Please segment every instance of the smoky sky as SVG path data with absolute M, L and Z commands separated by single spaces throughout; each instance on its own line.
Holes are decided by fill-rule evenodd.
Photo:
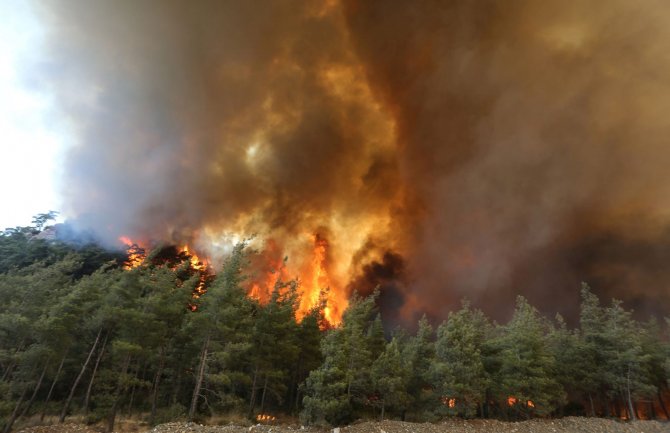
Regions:
M 36 8 L 47 29 L 47 46 L 32 69 L 42 90 L 52 94 L 62 114 L 70 120 L 78 142 L 68 154 L 63 192 L 69 217 L 111 241 L 121 234 L 161 241 L 203 240 L 203 232 L 239 233 L 270 238 L 291 256 L 302 233 L 328 233 L 334 280 L 351 289 L 356 281 L 372 281 L 371 273 L 386 255 L 402 262 L 402 275 L 380 277 L 393 291 L 393 315 L 413 320 L 419 311 L 441 318 L 465 296 L 489 313 L 502 318 L 510 312 L 516 294 L 523 294 L 547 312 L 575 312 L 580 281 L 590 282 L 598 294 L 622 298 L 628 306 L 667 316 L 670 303 L 670 120 L 670 4 L 663 1 L 402 1 L 117 1 L 37 1 Z

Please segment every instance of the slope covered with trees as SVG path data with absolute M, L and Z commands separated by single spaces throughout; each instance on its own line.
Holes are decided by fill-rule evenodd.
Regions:
M 181 418 L 196 419 L 231 411 L 252 418 L 264 415 L 299 415 L 305 423 L 341 425 L 362 417 L 434 421 L 447 417 L 517 419 L 575 414 L 626 417 L 668 417 L 668 381 L 670 369 L 667 323 L 639 322 L 616 300 L 605 306 L 584 284 L 579 327 L 571 330 L 559 316 L 549 321 L 521 296 L 509 323 L 496 324 L 467 302 L 435 329 L 423 317 L 413 334 L 401 329 L 385 337 L 375 295 L 365 298 L 354 295 L 340 325 L 332 328 L 324 321 L 323 304 L 296 322 L 300 289 L 297 281 L 278 281 L 268 302 L 262 303 L 246 295 L 249 249 L 240 243 L 214 276 L 193 268 L 188 256 L 163 248 L 148 253 L 143 265 L 127 270 L 124 255 L 107 251 L 91 242 L 66 243 L 42 235 L 48 214 L 31 226 L 0 232 L 0 428 L 9 431 L 15 423 L 28 417 L 62 421 L 75 414 L 94 422 L 104 421 L 111 432 L 118 415 L 140 414 L 153 424 Z M 196 289 L 205 281 L 208 291 L 200 297 Z

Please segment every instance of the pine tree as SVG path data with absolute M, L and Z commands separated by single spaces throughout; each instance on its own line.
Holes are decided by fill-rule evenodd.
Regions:
M 329 423 L 335 425 L 343 424 L 351 420 L 356 410 L 368 403 L 369 391 L 371 386 L 370 369 L 374 360 L 372 353 L 378 343 L 378 332 L 374 323 L 377 315 L 375 306 L 376 292 L 372 296 L 362 299 L 355 295 L 351 299 L 349 307 L 344 313 L 341 325 L 337 328 L 330 330 L 324 339 L 322 344 L 323 364 L 310 374 L 306 382 L 306 395 L 303 401 L 304 408 L 300 418 L 311 423 Z
M 435 361 L 432 367 L 433 385 L 441 397 L 443 404 L 443 411 L 450 415 L 459 415 L 466 418 L 473 417 L 482 406 L 486 398 L 486 391 L 490 380 L 484 366 L 482 352 L 489 326 L 488 321 L 481 311 L 472 309 L 468 302 L 464 301 L 461 310 L 449 314 L 448 319 L 437 329 L 436 354 Z
M 323 360 L 320 348 L 323 335 L 320 326 L 325 321 L 324 310 L 326 305 L 326 301 L 325 293 L 321 293 L 321 301 L 311 309 L 298 325 L 296 338 L 299 343 L 298 347 L 299 351 L 295 366 L 292 372 L 292 382 L 289 391 L 289 397 L 288 402 L 292 413 L 297 410 L 301 405 L 304 389 L 304 383 L 310 372 L 318 368 L 321 364 Z
M 235 246 L 231 255 L 224 264 L 221 271 L 202 299 L 197 314 L 192 315 L 189 326 L 193 338 L 200 343 L 200 350 L 195 371 L 195 382 L 188 415 L 190 420 L 195 418 L 200 399 L 207 402 L 203 397 L 203 386 L 206 380 L 212 383 L 216 399 L 228 405 L 239 404 L 234 393 L 228 392 L 240 376 L 240 370 L 232 368 L 234 361 L 250 349 L 251 341 L 252 318 L 258 308 L 255 302 L 248 298 L 241 284 L 245 278 L 244 271 L 247 261 L 246 243 L 241 243 Z
M 431 367 L 434 362 L 435 353 L 434 334 L 433 330 L 425 315 L 419 320 L 416 335 L 408 339 L 402 350 L 403 356 L 409 366 L 410 376 L 408 380 L 408 391 L 410 398 L 410 403 L 408 408 L 417 420 L 430 419 L 430 415 L 434 410 L 440 400 L 439 396 L 434 392 L 432 380 Z
M 593 379 L 593 366 L 586 350 L 581 336 L 577 330 L 569 330 L 562 316 L 558 314 L 548 336 L 548 344 L 555 361 L 555 369 L 556 377 L 559 382 L 568 393 L 576 396 L 580 395 L 589 414 L 595 417 L 595 407 L 592 392 L 596 385 Z
M 625 403 L 629 419 L 637 419 L 634 400 L 639 397 L 648 397 L 656 394 L 656 390 L 645 370 L 646 366 L 650 361 L 650 355 L 644 352 L 642 347 L 643 331 L 632 318 L 630 312 L 623 309 L 620 301 L 613 300 L 611 306 L 605 309 L 605 325 L 604 337 L 607 341 L 610 348 L 610 355 L 605 361 L 605 367 L 611 374 L 607 377 L 611 380 L 608 384 L 610 391 L 610 398 L 615 399 L 619 398 Z
M 392 408 L 400 412 L 404 412 L 408 406 L 410 401 L 410 397 L 407 391 L 410 375 L 409 365 L 405 361 L 402 356 L 400 350 L 398 340 L 394 338 L 391 342 L 386 345 L 385 349 L 373 363 L 371 367 L 371 375 L 372 389 L 375 394 L 374 405 L 380 408 L 380 414 L 381 420 L 384 420 L 387 408 Z
M 580 307 L 580 341 L 581 351 L 584 368 L 584 375 L 583 382 L 586 387 L 589 400 L 589 404 L 594 412 L 594 399 L 598 401 L 602 413 L 606 416 L 610 416 L 609 396 L 611 392 L 609 386 L 615 379 L 611 371 L 606 368 L 606 363 L 614 354 L 609 341 L 605 336 L 606 328 L 606 318 L 604 310 L 597 296 L 591 292 L 590 288 L 586 283 L 582 283 L 581 294 L 582 301 Z
M 536 309 L 527 303 L 525 298 L 518 296 L 516 308 L 512 319 L 503 327 L 499 342 L 501 350 L 500 354 L 501 366 L 496 378 L 498 399 L 504 405 L 508 405 L 511 413 L 517 417 L 522 416 L 527 418 L 533 415 L 547 415 L 551 413 L 565 401 L 565 392 L 555 376 L 555 360 L 547 344 L 545 336 L 549 326 L 540 316 Z
M 268 303 L 260 308 L 255 318 L 252 333 L 252 349 L 250 353 L 253 375 L 250 402 L 250 416 L 254 411 L 259 396 L 260 398 L 260 409 L 262 413 L 270 397 L 279 405 L 283 404 L 283 399 L 288 389 L 287 382 L 290 375 L 290 370 L 295 363 L 299 354 L 299 342 L 297 338 L 298 326 L 295 320 L 295 316 L 299 303 L 297 292 L 297 285 L 295 281 L 285 283 L 278 281 L 275 285 Z M 260 396 L 256 394 L 260 390 Z

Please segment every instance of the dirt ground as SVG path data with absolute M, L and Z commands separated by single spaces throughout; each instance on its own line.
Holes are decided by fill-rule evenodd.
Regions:
M 414 423 L 395 421 L 371 422 L 363 422 L 336 429 L 330 429 L 284 425 L 255 425 L 248 427 L 237 425 L 205 426 L 193 423 L 176 422 L 159 425 L 152 428 L 135 426 L 122 428 L 119 432 L 126 433 L 130 431 L 152 433 L 670 433 L 670 423 L 654 421 L 622 422 L 607 419 L 568 417 L 554 420 L 535 420 L 519 422 L 505 422 L 494 420 L 447 421 L 442 423 Z M 38 426 L 18 430 L 17 433 L 100 433 L 100 429 L 77 424 L 64 424 L 49 426 Z

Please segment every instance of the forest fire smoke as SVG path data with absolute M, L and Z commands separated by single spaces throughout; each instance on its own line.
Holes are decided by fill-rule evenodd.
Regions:
M 352 291 L 368 293 L 379 285 L 383 316 L 414 321 L 421 312 L 441 318 L 466 296 L 497 319 L 509 312 L 516 292 L 525 295 L 543 311 L 577 312 L 579 282 L 586 280 L 603 296 L 621 298 L 637 310 L 664 311 L 670 306 L 670 148 L 666 144 L 670 123 L 664 114 L 670 107 L 670 26 L 670 8 L 666 2 L 560 0 L 492 2 L 396 2 L 351 0 L 242 2 L 155 0 L 136 2 L 84 2 L 49 0 L 35 5 L 48 29 L 46 49 L 34 58 L 34 79 L 72 122 L 77 139 L 66 160 L 65 216 L 114 244 L 120 235 L 192 247 L 218 267 L 235 241 L 253 236 L 263 259 L 249 293 L 262 299 L 278 278 L 298 278 L 304 294 L 301 315 L 317 301 L 320 289 L 329 287 L 327 316 L 337 322 Z

